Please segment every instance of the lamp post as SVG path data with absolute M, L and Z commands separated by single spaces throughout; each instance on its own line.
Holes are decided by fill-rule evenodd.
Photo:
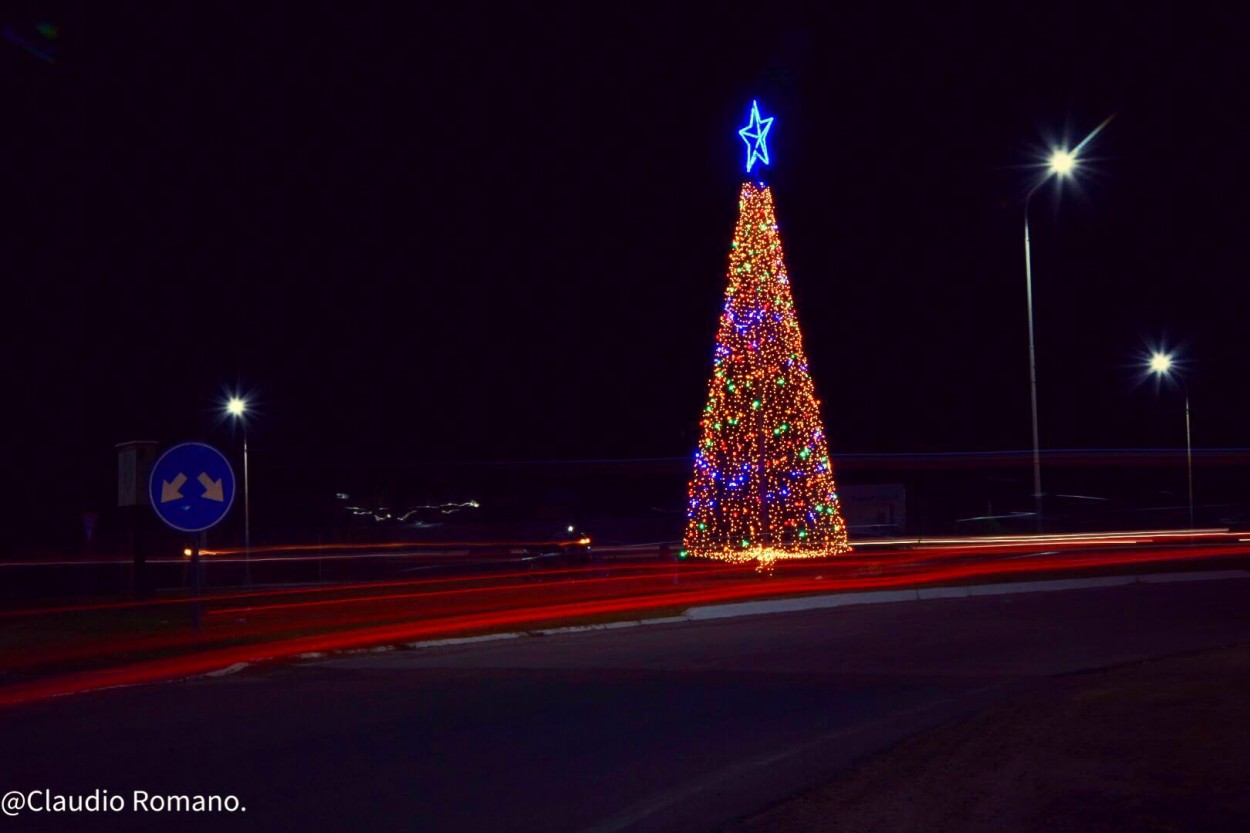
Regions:
M 1053 175 L 1062 178 L 1070 174 L 1075 166 L 1075 154 L 1064 150 L 1054 150 L 1051 156 L 1046 175 L 1033 186 L 1026 196 L 1024 206 L 1024 246 L 1026 273 L 1026 293 L 1028 324 L 1032 440 L 1033 482 L 1036 521 L 1038 532 L 1042 530 L 1042 500 L 1038 414 L 1035 336 L 1033 305 L 1030 237 L 1028 213 L 1032 195 Z
M 1028 322 L 1030 387 L 1032 426 L 1033 488 L 1035 503 L 1035 513 L 1038 532 L 1042 531 L 1042 498 L 1038 417 L 1036 359 L 1032 288 L 1031 253 L 1028 214 L 1032 196 L 1053 176 L 1060 180 L 1074 174 L 1079 165 L 1078 158 L 1082 149 L 1115 117 L 1113 113 L 1072 149 L 1062 148 L 1053 148 L 1047 163 L 1046 172 L 1027 193 L 1024 203 L 1024 248 L 1026 272 L 1026 293 Z
M 1182 376 L 1172 374 L 1174 362 L 1171 354 L 1156 352 L 1151 355 L 1149 362 L 1149 371 L 1160 377 L 1173 378 L 1180 383 L 1184 398 L 1188 497 L 1189 525 L 1191 533 L 1195 526 L 1194 517 L 1194 503 L 1190 405 L 1187 387 Z
M 250 565 L 250 511 L 248 457 L 247 423 L 245 416 L 247 409 L 247 403 L 245 399 L 236 396 L 227 401 L 226 410 L 230 415 L 241 423 L 243 432 L 243 480 L 244 502 L 244 541 L 245 563 L 245 583 L 251 584 Z

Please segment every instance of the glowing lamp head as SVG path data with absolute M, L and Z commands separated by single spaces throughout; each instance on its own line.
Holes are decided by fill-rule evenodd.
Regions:
M 1075 153 L 1061 149 L 1057 149 L 1052 152 L 1049 163 L 1049 168 L 1050 172 L 1062 177 L 1069 175 L 1073 170 L 1076 164 L 1076 158 Z
M 1149 362 L 1149 368 L 1150 372 L 1161 375 L 1169 372 L 1172 366 L 1173 362 L 1171 355 L 1156 352 L 1151 355 Z
M 227 402 L 226 409 L 229 414 L 234 417 L 241 417 L 245 412 L 247 408 L 247 404 L 244 399 L 237 397 L 233 397 Z

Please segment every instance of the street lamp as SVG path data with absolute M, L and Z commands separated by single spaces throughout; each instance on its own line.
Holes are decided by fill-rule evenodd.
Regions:
M 1173 376 L 1174 361 L 1172 355 L 1159 352 L 1153 352 L 1148 363 L 1149 371 L 1157 376 L 1174 379 L 1180 383 L 1184 396 L 1187 466 L 1189 524 L 1191 532 L 1194 528 L 1194 506 L 1192 460 L 1191 427 L 1189 398 L 1187 388 L 1183 378 L 1178 374 Z
M 1075 153 L 1061 149 L 1057 149 L 1053 151 L 1049 161 L 1049 168 L 1050 172 L 1060 176 L 1065 176 L 1071 173 L 1076 164 L 1076 160 Z
M 1030 239 L 1028 213 L 1032 196 L 1053 174 L 1058 180 L 1074 175 L 1077 168 L 1080 151 L 1115 117 L 1113 113 L 1072 149 L 1062 148 L 1052 149 L 1044 176 L 1036 182 L 1026 195 L 1024 205 L 1024 247 L 1026 271 L 1026 290 L 1028 321 L 1030 390 L 1031 398 L 1033 456 L 1033 488 L 1038 532 L 1042 527 L 1042 499 L 1037 394 L 1036 360 L 1032 289 Z
M 245 562 L 245 582 L 250 584 L 251 580 L 250 569 L 250 511 L 248 461 L 247 425 L 246 414 L 248 406 L 244 398 L 234 396 L 229 399 L 226 405 L 227 413 L 241 423 L 243 432 L 243 480 L 244 502 L 244 540 Z

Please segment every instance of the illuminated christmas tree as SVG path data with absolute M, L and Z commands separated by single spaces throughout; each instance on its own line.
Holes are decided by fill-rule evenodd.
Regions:
M 688 515 L 682 554 L 744 563 L 756 560 L 766 570 L 778 559 L 823 557 L 850 551 L 817 399 L 802 341 L 778 232 L 771 190 L 765 184 L 748 181 L 741 187 L 738 218 L 729 259 L 728 281 L 713 360 L 713 366 L 689 488 Z M 757 161 L 769 164 L 765 140 L 773 119 L 760 119 L 757 103 L 753 103 L 750 124 L 739 133 L 748 145 L 747 173 Z

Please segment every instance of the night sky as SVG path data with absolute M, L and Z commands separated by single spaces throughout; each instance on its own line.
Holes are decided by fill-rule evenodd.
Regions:
M 108 505 L 113 496 L 113 443 L 131 439 L 231 441 L 211 410 L 225 388 L 255 391 L 254 454 L 272 464 L 668 457 L 690 454 L 703 401 L 745 154 L 739 135 L 753 97 L 775 119 L 765 180 L 773 186 L 790 275 L 835 463 L 840 453 L 1020 449 L 1030 447 L 1022 210 L 1048 144 L 1079 139 L 1113 113 L 1114 121 L 1090 144 L 1079 180 L 1041 188 L 1031 206 L 1042 447 L 1178 447 L 1184 440 L 1180 393 L 1138 384 L 1138 361 L 1150 343 L 1183 348 L 1198 447 L 1247 447 L 1247 259 L 1250 29 L 1245 11 L 1147 3 L 1100 15 L 1081 2 L 1037 4 L 928 4 L 914 11 L 847 3 L 821 17 L 780 19 L 765 8 L 690 14 L 631 5 L 629 14 L 457 4 L 456 15 L 379 7 L 314 16 L 291 4 L 234 18 L 73 11 L 34 4 L 1 22 L 0 75 L 4 97 L 4 361 L 9 422 L 5 443 L 14 518 L 46 506 Z

